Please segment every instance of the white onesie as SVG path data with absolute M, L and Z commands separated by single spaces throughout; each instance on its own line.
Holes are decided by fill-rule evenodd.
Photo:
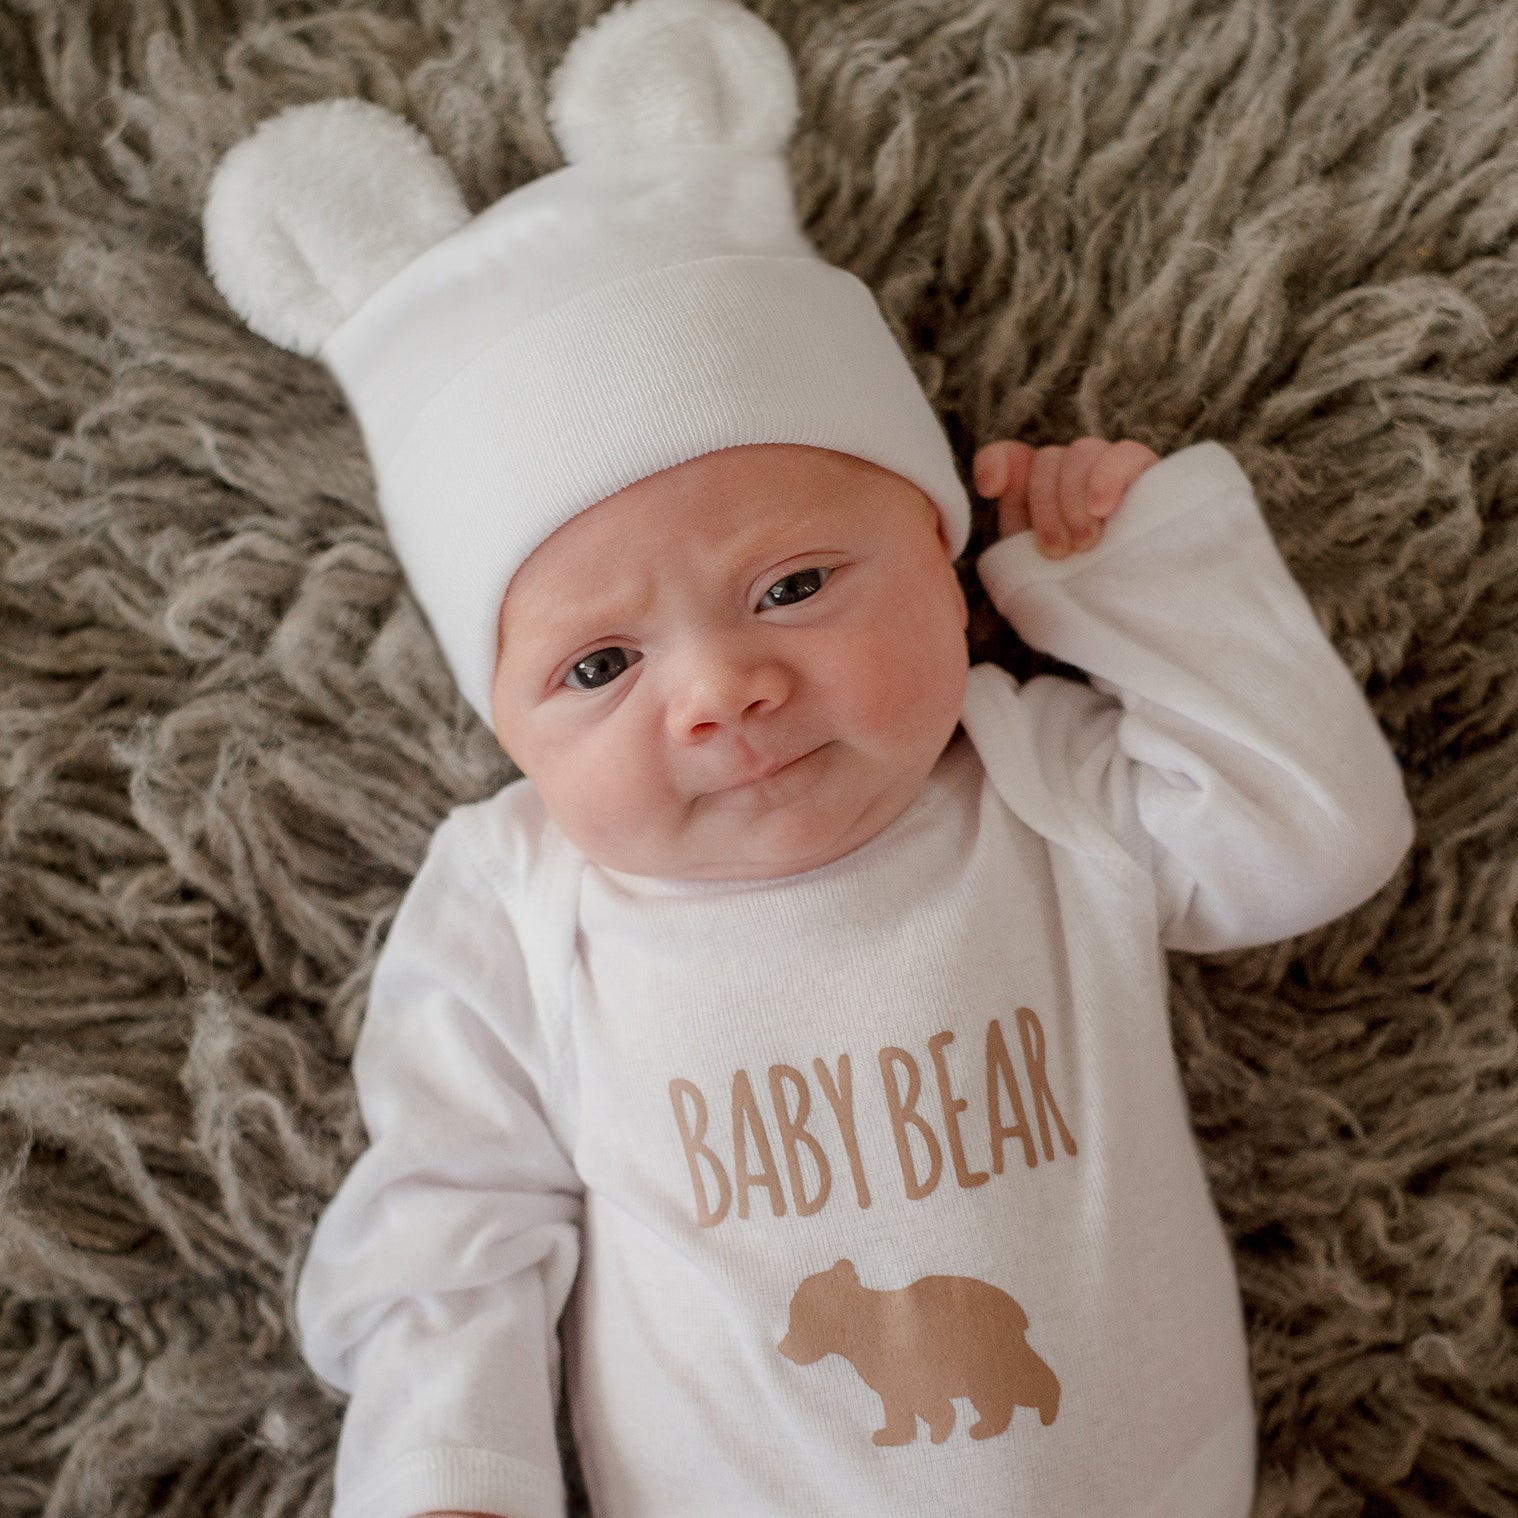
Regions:
M 1228 1243 L 1210 1198 L 1169 1039 L 1165 948 L 1207 952 L 1291 937 L 1355 907 L 1386 882 L 1410 844 L 1413 826 L 1398 767 L 1366 703 L 1279 556 L 1246 479 L 1226 450 L 1208 442 L 1177 453 L 1142 475 L 1094 551 L 1048 562 L 1025 532 L 989 548 L 977 568 L 998 607 L 1027 642 L 1091 673 L 1093 685 L 973 666 L 959 732 L 913 805 L 870 842 L 826 866 L 779 880 L 720 882 L 637 878 L 591 864 L 557 831 L 527 780 L 452 813 L 439 828 L 381 955 L 353 1067 L 370 1144 L 321 1219 L 298 1288 L 304 1353 L 322 1378 L 351 1394 L 338 1459 L 336 1518 L 403 1518 L 435 1508 L 547 1518 L 565 1511 L 553 1418 L 561 1371 L 595 1518 L 1228 1518 L 1250 1511 L 1256 1444 L 1243 1319 Z

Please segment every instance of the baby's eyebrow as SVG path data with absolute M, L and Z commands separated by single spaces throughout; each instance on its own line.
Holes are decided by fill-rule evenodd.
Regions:
M 594 627 L 611 627 L 635 620 L 640 613 L 646 610 L 652 599 L 652 594 L 635 595 L 617 596 L 606 601 L 575 605 L 564 615 L 542 619 L 529 624 L 528 635 L 536 646 L 547 649 L 555 649 L 582 641 L 586 629 Z
M 612 594 L 607 600 L 577 605 L 564 617 L 550 617 L 529 623 L 528 635 L 536 645 L 552 649 L 583 641 L 583 629 L 594 627 L 609 628 L 629 623 L 646 614 L 655 597 L 655 588 L 651 583 L 644 593 Z M 820 537 L 802 536 L 793 526 L 779 529 L 772 527 L 737 544 L 725 557 L 722 565 L 712 571 L 714 576 L 736 582 L 744 579 L 769 560 L 776 562 L 810 552 L 837 551 L 825 548 Z

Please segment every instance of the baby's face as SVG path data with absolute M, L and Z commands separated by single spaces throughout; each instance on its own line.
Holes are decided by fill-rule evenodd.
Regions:
M 966 605 L 930 500 L 903 477 L 843 454 L 793 444 L 727 448 L 645 478 L 573 518 L 541 544 L 515 574 L 501 606 L 501 648 L 492 693 L 494 728 L 501 745 L 534 784 L 561 831 L 592 860 L 625 873 L 673 878 L 767 879 L 819 867 L 862 845 L 895 819 L 913 800 L 956 730 L 967 683 Z

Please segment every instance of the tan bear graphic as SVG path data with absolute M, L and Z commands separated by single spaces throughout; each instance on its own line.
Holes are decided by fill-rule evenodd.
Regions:
M 845 1258 L 829 1270 L 804 1278 L 791 1299 L 788 1332 L 777 1348 L 797 1365 L 811 1365 L 832 1352 L 842 1356 L 883 1400 L 885 1426 L 871 1434 L 875 1445 L 903 1445 L 916 1441 L 918 1416 L 927 1422 L 933 1444 L 943 1443 L 955 1426 L 954 1397 L 971 1399 L 980 1418 L 968 1431 L 973 1439 L 987 1439 L 1006 1432 L 1017 1406 L 1036 1408 L 1045 1427 L 1055 1422 L 1061 1387 L 1052 1370 L 1026 1342 L 1027 1316 L 1014 1298 L 987 1282 L 961 1276 L 929 1275 L 895 1291 L 863 1288 L 853 1264 Z

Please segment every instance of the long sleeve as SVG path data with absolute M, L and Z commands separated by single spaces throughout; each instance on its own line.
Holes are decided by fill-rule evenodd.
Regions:
M 1092 685 L 1040 675 L 1014 692 L 1043 777 L 1109 832 L 1154 879 L 1163 941 L 1168 948 L 1209 951 L 1275 941 L 1323 924 L 1361 904 L 1387 881 L 1411 844 L 1413 823 L 1399 768 L 1359 687 L 1335 651 L 1277 550 L 1246 476 L 1221 445 L 1202 442 L 1147 470 L 1134 484 L 1096 549 L 1053 562 L 1038 554 L 1030 531 L 1004 539 L 981 555 L 977 569 L 996 606 L 1028 644 L 1087 671 Z
M 549 1119 L 543 1088 L 551 1085 L 549 1042 L 534 1008 L 516 932 L 496 890 L 475 864 L 457 813 L 441 826 L 404 900 L 377 966 L 352 1069 L 370 1142 L 320 1219 L 297 1288 L 297 1316 L 305 1357 L 321 1378 L 350 1394 L 339 1445 L 334 1518 L 404 1518 L 433 1509 L 558 1518 L 565 1508 L 554 1424 L 559 1367 L 556 1325 L 578 1266 L 582 1190 Z

